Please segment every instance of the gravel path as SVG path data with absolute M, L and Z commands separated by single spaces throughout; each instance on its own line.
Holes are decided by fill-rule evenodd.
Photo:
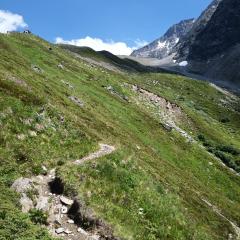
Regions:
M 103 156 L 111 154 L 112 152 L 116 150 L 114 146 L 112 146 L 105 144 L 99 144 L 100 148 L 99 150 L 81 159 L 77 160 L 74 162 L 75 164 L 80 165 L 87 161 L 88 161 L 98 158 L 103 157 Z

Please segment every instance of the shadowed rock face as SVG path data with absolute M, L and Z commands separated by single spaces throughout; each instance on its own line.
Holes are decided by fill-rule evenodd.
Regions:
M 190 49 L 191 46 L 195 41 L 199 33 L 204 30 L 206 26 L 212 17 L 216 10 L 219 4 L 222 0 L 214 0 L 199 17 L 194 23 L 189 32 L 180 39 L 178 44 L 174 47 L 173 52 L 176 52 L 176 59 L 180 59 L 178 60 L 181 61 L 185 60 L 188 56 Z
M 190 60 L 207 60 L 212 58 L 218 55 L 223 53 L 233 47 L 240 42 L 240 33 L 239 29 L 240 25 L 240 4 L 239 0 L 223 0 L 219 5 L 219 6 L 206 26 L 196 37 L 194 43 L 190 46 L 190 50 L 188 58 Z
M 161 59 L 168 56 L 172 51 L 174 47 L 183 36 L 192 28 L 194 21 L 194 19 L 190 19 L 188 20 L 184 20 L 177 24 L 176 24 L 169 28 L 169 29 L 162 37 L 158 39 L 146 46 L 140 49 L 134 51 L 131 55 L 131 56 L 138 57 L 148 57 L 157 58 Z
M 189 53 L 187 58 L 190 63 L 188 70 L 218 81 L 227 86 L 236 90 L 236 88 L 240 88 L 240 76 L 239 72 L 240 64 L 240 14 L 240 4 L 239 0 L 222 0 L 219 4 L 217 9 L 203 30 L 199 32 L 194 41 L 189 47 Z

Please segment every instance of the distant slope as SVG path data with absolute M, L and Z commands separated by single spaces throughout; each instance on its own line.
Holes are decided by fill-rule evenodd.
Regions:
M 120 70 L 134 72 L 142 72 L 140 73 L 149 72 L 169 72 L 159 67 L 152 67 L 143 65 L 133 60 L 126 58 L 120 58 L 106 51 L 94 51 L 93 49 L 86 47 L 76 47 L 78 46 L 60 44 L 59 46 L 64 49 L 68 50 L 81 56 L 82 57 L 97 61 L 94 63 L 103 62 L 109 64 L 108 67 L 111 68 L 109 65 L 111 65 Z
M 174 25 L 168 29 L 168 30 L 163 36 L 151 43 L 144 47 L 134 51 L 131 55 L 132 56 L 136 57 L 155 58 L 161 59 L 166 57 L 172 54 L 174 48 L 181 38 L 187 34 L 187 33 L 192 27 L 194 23 L 194 19 L 187 19 L 189 20 L 184 20 L 179 23 Z

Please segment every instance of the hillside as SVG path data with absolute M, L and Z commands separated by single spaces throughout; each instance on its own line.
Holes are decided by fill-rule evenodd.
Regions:
M 22 177 L 26 178 L 39 188 L 50 181 L 51 193 L 45 188 L 42 194 L 47 194 L 45 205 L 53 204 L 59 194 L 75 200 L 68 211 L 68 216 L 74 220 L 78 227 L 93 237 L 95 233 L 103 239 L 145 239 L 149 240 L 162 239 L 209 239 L 222 240 L 239 238 L 240 214 L 240 164 L 240 99 L 233 95 L 208 83 L 166 73 L 128 71 L 114 68 L 115 62 L 108 57 L 108 63 L 112 68 L 105 68 L 98 64 L 90 63 L 79 56 L 58 46 L 53 45 L 31 34 L 0 34 L 0 161 L 0 239 L 17 240 L 54 239 L 47 229 L 61 225 L 61 220 L 54 219 L 55 214 L 34 209 L 39 202 L 39 191 L 31 187 L 24 192 L 17 186 Z M 33 203 L 32 209 L 23 213 L 19 201 L 22 195 Z M 59 233 L 65 239 L 77 239 L 73 234 Z M 66 219 L 65 212 L 60 218 Z M 83 213 L 82 208 L 88 209 Z
M 59 44 L 58 45 L 58 46 L 73 53 L 78 54 L 75 56 L 77 56 L 84 60 L 88 62 L 109 69 L 107 70 L 120 71 L 124 71 L 136 73 L 157 72 L 162 72 L 169 73 L 168 71 L 163 69 L 159 67 L 155 67 L 147 66 L 141 64 L 133 60 L 126 58 L 120 58 L 107 51 L 94 51 L 93 49 L 86 47 L 78 47 L 73 45 Z

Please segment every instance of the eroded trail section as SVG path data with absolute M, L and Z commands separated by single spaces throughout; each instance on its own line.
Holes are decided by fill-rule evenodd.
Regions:
M 180 127 L 178 126 L 183 122 L 188 122 L 189 120 L 182 110 L 177 104 L 173 103 L 162 97 L 151 92 L 136 85 L 131 85 L 129 84 L 130 89 L 135 93 L 135 98 L 133 98 L 133 101 L 135 101 L 137 105 L 142 105 L 142 104 L 153 113 L 153 115 L 157 117 L 161 121 L 165 128 L 171 130 L 171 129 L 175 129 L 176 131 L 190 142 L 194 142 L 194 140 L 192 136 Z
M 21 195 L 20 202 L 23 212 L 27 213 L 33 209 L 41 211 L 47 214 L 47 227 L 52 236 L 56 237 L 60 237 L 65 240 L 119 240 L 114 236 L 110 226 L 102 220 L 97 217 L 92 210 L 86 207 L 85 203 L 77 198 L 69 198 L 63 195 L 64 193 L 64 184 L 61 179 L 56 176 L 55 169 L 48 171 L 47 170 L 45 175 L 35 176 L 31 178 L 20 178 L 16 180 L 12 186 L 13 189 Z M 79 165 L 83 164 L 85 162 L 105 156 L 115 151 L 116 147 L 105 144 L 99 144 L 100 148 L 99 150 L 81 159 L 75 161 L 72 163 Z
M 81 159 L 75 161 L 74 163 L 78 165 L 80 165 L 87 161 L 88 161 L 102 157 L 110 154 L 116 150 L 114 146 L 112 146 L 105 144 L 99 144 L 100 148 L 99 150 Z
M 218 208 L 212 204 L 207 200 L 202 198 L 201 200 L 209 207 L 219 216 L 225 220 L 230 223 L 235 232 L 236 236 L 236 239 L 239 240 L 240 240 L 240 229 L 235 223 L 230 220 L 225 216 L 224 216 Z M 229 236 L 229 239 L 233 239 L 232 237 L 234 236 Z

